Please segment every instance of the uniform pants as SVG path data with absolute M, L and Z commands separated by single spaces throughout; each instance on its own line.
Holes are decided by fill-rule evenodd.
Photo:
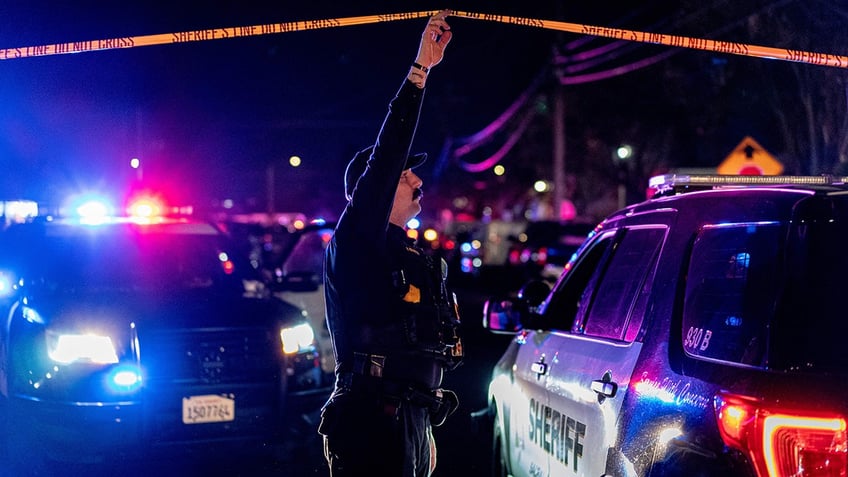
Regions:
M 384 476 L 389 477 L 428 477 L 435 466 L 435 448 L 428 410 L 412 404 L 407 401 L 396 401 L 383 398 L 376 394 L 363 392 L 351 393 L 334 395 L 324 407 L 319 431 L 324 437 L 324 452 L 332 477 Z

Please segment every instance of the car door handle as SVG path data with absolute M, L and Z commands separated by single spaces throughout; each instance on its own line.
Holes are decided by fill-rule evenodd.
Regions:
M 531 371 L 536 374 L 538 378 L 547 373 L 548 369 L 548 364 L 544 363 L 544 361 L 540 361 L 531 364 Z
M 600 380 L 593 380 L 591 383 L 591 388 L 598 396 L 598 402 L 603 403 L 605 399 L 615 397 L 618 389 L 617 383 L 612 380 L 612 371 L 608 369 Z
M 604 397 L 610 398 L 615 396 L 618 388 L 617 383 L 607 381 L 599 380 L 594 380 L 591 384 L 591 389 L 596 393 Z

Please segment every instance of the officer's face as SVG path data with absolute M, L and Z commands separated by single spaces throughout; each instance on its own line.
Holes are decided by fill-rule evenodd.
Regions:
M 402 174 L 398 184 L 390 218 L 390 221 L 396 225 L 403 226 L 411 219 L 420 213 L 421 209 L 420 202 L 422 195 L 421 187 L 424 182 L 410 169 L 406 169 Z

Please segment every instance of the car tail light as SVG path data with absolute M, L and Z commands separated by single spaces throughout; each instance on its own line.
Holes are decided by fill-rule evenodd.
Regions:
M 510 265 L 516 265 L 520 264 L 520 252 L 517 250 L 511 250 L 509 253 L 509 261 Z
M 548 256 L 548 247 L 541 247 L 539 248 L 525 248 L 519 252 L 515 252 L 516 255 L 511 255 L 510 259 L 513 264 L 519 264 L 517 263 L 543 266 L 547 264 Z
M 229 258 L 227 253 L 223 252 L 219 252 L 218 258 L 221 263 L 222 268 L 225 274 L 229 275 L 233 273 L 235 269 L 235 265 Z
M 543 266 L 547 264 L 548 254 L 548 247 L 540 247 L 534 255 L 536 264 Z
M 767 405 L 760 400 L 726 393 L 719 393 L 715 400 L 716 416 L 720 433 L 725 444 L 744 452 L 753 463 L 758 476 L 762 477 L 795 476 L 812 477 L 848 476 L 846 420 L 842 415 L 821 413 L 816 411 L 780 408 Z

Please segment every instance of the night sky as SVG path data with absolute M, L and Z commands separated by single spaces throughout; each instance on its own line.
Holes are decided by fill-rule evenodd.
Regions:
M 246 208 L 266 209 L 268 169 L 274 168 L 276 208 L 331 215 L 343 206 L 341 179 L 345 164 L 354 152 L 372 143 L 390 100 L 415 56 L 424 19 L 260 36 L 0 61 L 0 191 L 4 195 L 54 201 L 70 191 L 120 189 L 139 176 L 129 168 L 130 157 L 141 158 L 145 184 L 165 189 L 182 201 L 207 202 L 230 198 Z M 0 6 L 0 48 L 5 48 L 292 21 L 431 10 L 447 6 L 458 10 L 642 29 L 672 28 L 667 18 L 683 14 L 653 1 L 634 9 L 616 8 L 617 3 L 471 1 L 459 2 L 315 2 L 53 2 L 31 2 Z M 496 119 L 530 84 L 551 59 L 554 44 L 579 40 L 579 35 L 454 17 L 454 37 L 443 62 L 431 74 L 422 120 L 413 150 L 429 152 L 431 159 L 420 171 L 427 181 L 446 140 L 476 133 Z M 628 90 L 627 80 L 644 82 L 648 71 L 589 91 L 607 109 L 610 95 Z M 286 164 L 290 154 L 302 156 L 304 166 L 294 169 Z M 642 56 L 663 52 L 664 47 L 639 45 Z M 701 32 L 674 31 L 694 35 Z
M 353 152 L 373 142 L 387 105 L 414 58 L 425 20 L 406 21 L 243 38 L 7 60 L 1 61 L 0 160 L 6 173 L 0 183 L 8 195 L 31 195 L 41 198 L 65 188 L 103 188 L 119 183 L 115 178 L 130 175 L 129 158 L 141 157 L 145 178 L 188 193 L 220 198 L 265 197 L 267 167 L 276 161 L 276 180 L 297 187 L 305 176 L 325 175 L 320 187 L 339 187 L 344 164 Z M 319 1 L 290 3 L 196 2 L 194 7 L 150 3 L 84 2 L 82 6 L 60 5 L 0 7 L 0 48 L 6 48 L 267 23 L 438 9 L 423 2 L 405 2 L 401 10 L 395 2 L 372 3 L 364 6 Z M 422 127 L 416 147 L 437 155 L 446 129 L 462 136 L 482 127 L 510 103 L 549 55 L 551 34 L 456 19 L 456 35 L 443 64 L 432 74 L 427 110 L 441 109 L 440 118 L 450 118 L 452 123 Z M 300 154 L 305 164 L 296 172 L 284 163 L 291 154 Z M 440 105 L 435 102 L 446 95 L 463 101 Z M 512 45 L 497 36 L 508 33 L 517 37 Z

